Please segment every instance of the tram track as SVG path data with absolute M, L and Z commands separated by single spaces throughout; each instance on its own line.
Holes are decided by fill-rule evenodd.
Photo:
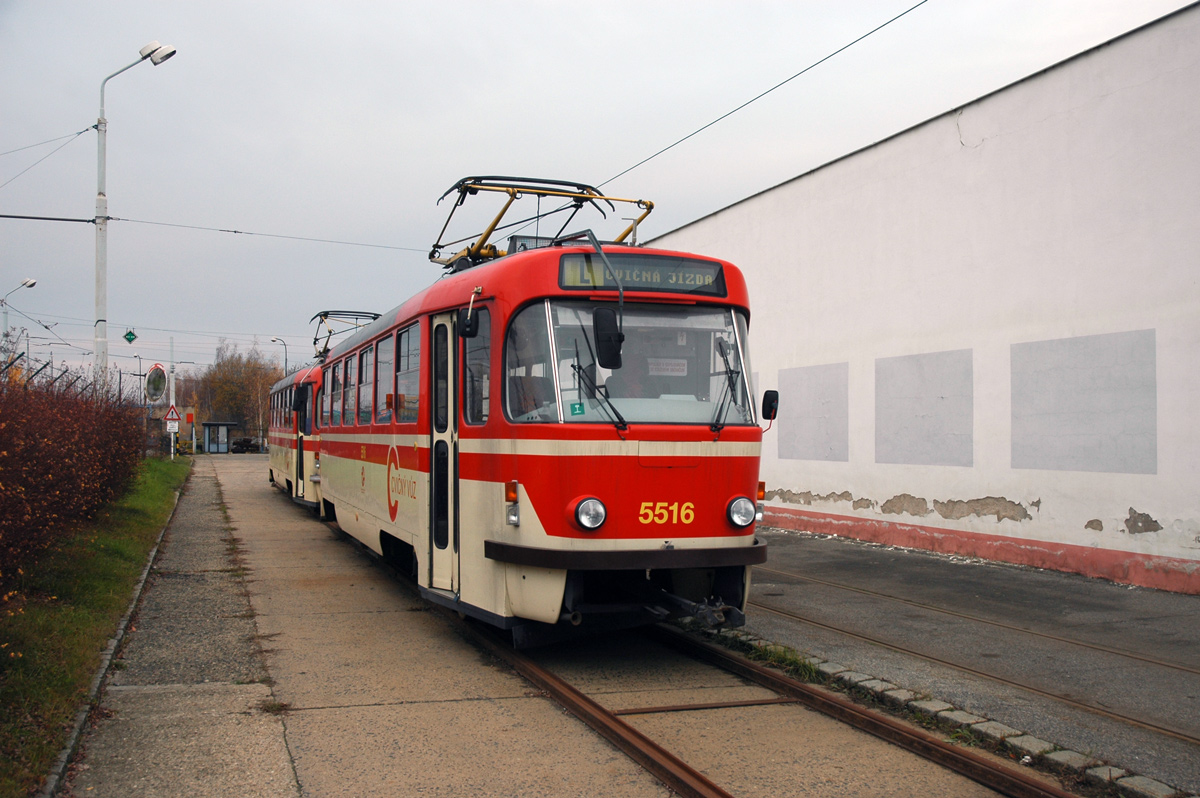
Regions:
M 1057 642 L 1114 655 L 1182 672 L 1200 675 L 1200 668 L 1147 656 L 1139 653 L 1043 632 L 1025 627 L 957 611 L 931 604 L 815 577 L 763 566 L 754 566 L 755 572 L 821 585 L 880 599 L 961 619 L 1021 633 Z
M 1041 696 L 1096 715 L 1196 745 L 1200 745 L 1200 738 L 1187 732 L 1134 717 L 1051 691 L 909 648 L 869 635 L 855 632 L 802 615 L 794 611 L 752 600 L 747 602 L 749 606 L 785 619 L 815 627 L 908 656 Z M 1011 627 L 1019 632 L 1020 627 Z M 1191 671 L 1185 667 L 1180 670 Z
M 656 642 L 697 661 L 771 691 L 775 696 L 761 699 L 635 707 L 610 710 L 526 654 L 513 648 L 492 632 L 460 619 L 461 628 L 482 647 L 505 663 L 601 735 L 678 795 L 716 798 L 732 795 L 718 784 L 622 719 L 628 716 L 787 704 L 799 704 L 888 742 L 999 793 L 1014 798 L 1066 798 L 1072 794 L 1025 771 L 1007 767 L 978 752 L 950 743 L 937 735 L 890 716 L 867 709 L 842 696 L 796 680 L 669 626 L 658 626 L 648 631 Z

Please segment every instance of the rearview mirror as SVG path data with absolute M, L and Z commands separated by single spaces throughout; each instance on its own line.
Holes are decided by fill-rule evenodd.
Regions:
M 778 391 L 774 390 L 766 390 L 764 394 L 762 402 L 762 418 L 772 421 L 777 417 L 779 397 Z
M 460 309 L 458 312 L 458 322 L 457 326 L 459 338 L 475 338 L 478 334 L 478 328 L 479 314 L 471 309 Z
M 616 311 L 611 308 L 600 307 L 593 309 L 593 331 L 596 344 L 598 365 L 607 369 L 620 369 L 622 364 L 621 351 L 624 336 L 619 330 Z
M 293 412 L 300 412 L 305 409 L 308 397 L 308 385 L 298 386 L 294 391 L 292 401 L 292 408 Z

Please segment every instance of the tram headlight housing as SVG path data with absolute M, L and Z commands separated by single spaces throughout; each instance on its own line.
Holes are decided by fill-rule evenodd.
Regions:
M 757 514 L 757 508 L 754 502 L 745 497 L 736 497 L 729 504 L 727 508 L 727 518 L 732 525 L 739 528 L 743 528 L 747 527 L 754 522 Z
M 588 531 L 598 530 L 605 522 L 607 515 L 606 506 L 598 499 L 593 497 L 583 499 L 576 504 L 575 511 L 575 519 L 579 526 Z

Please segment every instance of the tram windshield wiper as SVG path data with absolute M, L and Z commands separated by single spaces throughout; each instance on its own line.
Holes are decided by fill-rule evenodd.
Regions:
M 610 420 L 618 431 L 628 430 L 628 424 L 622 415 L 617 409 L 608 396 L 606 391 L 599 387 L 592 376 L 588 373 L 585 367 L 581 367 L 578 362 L 578 344 L 576 340 L 576 362 L 571 363 L 571 367 L 581 383 L 585 383 L 590 395 L 599 397 L 601 407 L 610 415 Z M 580 327 L 584 334 L 584 339 L 595 364 L 595 357 L 585 329 L 581 323 Z
M 723 429 L 730 405 L 738 404 L 734 398 L 737 388 L 737 382 L 741 372 L 732 366 L 729 359 L 729 344 L 722 338 L 717 338 L 715 346 L 724 364 L 726 380 L 721 392 L 716 410 L 709 429 L 715 433 L 719 433 Z

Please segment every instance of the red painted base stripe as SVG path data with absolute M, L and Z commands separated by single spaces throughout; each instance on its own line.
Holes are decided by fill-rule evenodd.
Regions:
M 806 510 L 768 506 L 764 510 L 764 521 L 769 525 L 794 530 L 833 535 L 867 541 L 999 561 L 1102 578 L 1115 582 L 1196 595 L 1200 595 L 1200 561 L 1044 541 L 1020 539 L 974 532 L 822 513 Z

